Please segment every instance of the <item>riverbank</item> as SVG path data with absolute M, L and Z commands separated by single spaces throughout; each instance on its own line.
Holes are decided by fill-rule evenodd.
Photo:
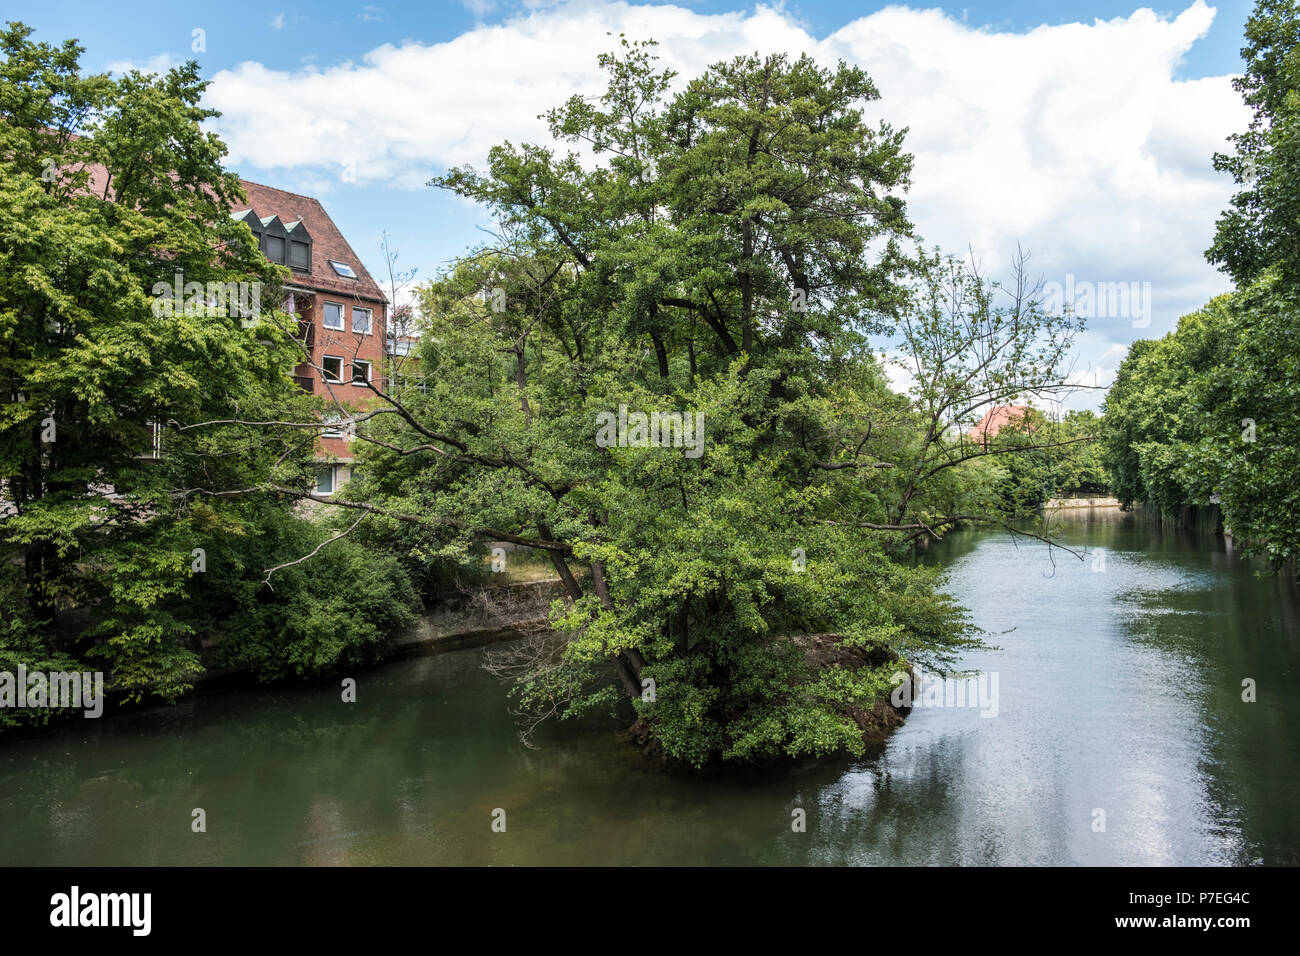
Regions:
M 1065 522 L 1063 543 L 1082 551 L 1106 551 L 1105 565 L 1069 560 L 995 530 L 960 530 L 925 555 L 952 570 L 948 589 L 997 646 L 963 655 L 958 670 L 1000 675 L 997 716 L 969 707 L 916 705 L 903 723 L 859 760 L 810 760 L 758 770 L 703 775 L 659 772 L 647 766 L 608 713 L 548 723 L 524 746 L 504 686 L 482 668 L 484 648 L 413 656 L 359 673 L 356 703 L 341 702 L 338 684 L 251 686 L 105 720 L 74 720 L 27 739 L 0 737 L 0 824 L 6 859 L 28 865 L 881 865 L 979 865 L 1214 866 L 1300 863 L 1300 821 L 1293 809 L 1300 782 L 1300 688 L 1289 678 L 1300 666 L 1300 605 L 1294 593 L 1209 538 L 1163 532 L 1138 522 Z M 191 832 L 192 810 L 207 810 L 208 833 Z M 1257 701 L 1242 701 L 1242 678 L 1258 681 Z M 490 830 L 497 808 L 505 812 L 506 833 Z M 791 827 L 802 810 L 804 831 Z
M 564 596 L 563 585 L 558 577 L 440 594 L 404 633 L 394 638 L 377 664 L 414 655 L 462 650 L 514 639 L 546 625 L 551 601 Z M 230 668 L 212 668 L 195 678 L 193 683 L 215 687 L 217 683 L 249 682 L 253 680 L 246 670 Z
M 440 594 L 406 631 L 394 638 L 380 658 L 367 668 L 410 657 L 451 652 L 512 640 L 546 626 L 551 601 L 564 596 L 563 585 L 557 577 Z M 105 690 L 103 715 L 96 720 L 165 707 L 174 707 L 198 695 L 220 694 L 258 686 L 309 686 L 327 683 L 335 687 L 341 675 L 300 680 L 284 679 L 272 682 L 260 681 L 250 668 L 213 666 L 219 644 L 206 642 L 201 650 L 205 670 L 189 680 L 194 688 L 172 705 L 151 697 L 134 703 L 121 692 Z M 49 723 L 21 725 L 4 729 L 0 739 L 44 734 L 55 727 L 84 720 L 80 707 L 65 713 L 51 710 Z
M 1049 499 L 1043 506 L 1043 511 L 1046 516 L 1053 517 L 1059 516 L 1086 520 L 1094 518 L 1116 518 L 1125 515 L 1117 498 L 1107 495 L 1079 496 L 1055 498 Z

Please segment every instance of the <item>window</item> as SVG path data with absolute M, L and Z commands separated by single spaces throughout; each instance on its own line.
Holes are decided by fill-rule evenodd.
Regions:
M 316 493 L 322 495 L 332 495 L 336 489 L 336 466 L 330 465 L 319 468 L 317 474 Z
M 322 360 L 322 367 L 323 377 L 326 382 L 335 383 L 342 383 L 344 359 L 342 357 L 328 356 L 324 356 Z
M 352 311 L 352 332 L 360 334 L 371 334 L 372 330 L 372 310 L 359 308 L 354 307 Z
M 325 426 L 321 433 L 321 437 L 326 438 L 341 438 L 345 436 L 339 425 L 341 418 L 337 415 L 332 415 L 325 418 Z
M 352 382 L 371 382 L 371 362 L 358 360 L 354 360 L 352 364 Z
M 285 240 L 281 237 L 267 235 L 264 239 L 266 257 L 272 262 L 282 264 L 285 262 Z
M 348 265 L 334 260 L 327 260 L 338 276 L 353 279 L 357 278 L 356 274 L 352 268 Z
M 287 264 L 296 272 L 311 273 L 312 250 L 312 238 L 303 221 L 299 219 L 283 225 L 283 232 L 279 233 L 287 238 L 288 246 L 289 260 Z
M 153 460 L 161 459 L 163 430 L 163 426 L 156 422 L 150 422 L 146 424 L 149 434 L 149 448 L 136 457 Z
M 344 308 L 342 304 L 331 302 L 324 302 L 322 312 L 322 320 L 323 326 L 327 329 L 340 330 L 344 330 Z
M 422 376 L 406 375 L 396 377 L 400 390 L 407 391 L 411 389 L 418 388 L 422 393 L 427 394 L 428 386 L 426 379 Z

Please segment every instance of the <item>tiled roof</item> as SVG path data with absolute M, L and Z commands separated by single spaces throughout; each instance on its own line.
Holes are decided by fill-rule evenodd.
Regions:
M 969 434 L 974 439 L 980 441 L 987 441 L 993 439 L 1002 428 L 1028 413 L 1028 406 L 994 406 L 987 411 L 981 420 Z
M 319 201 L 313 198 L 245 180 L 240 180 L 248 199 L 244 209 L 251 208 L 264 222 L 277 215 L 286 226 L 301 220 L 312 240 L 312 266 L 310 275 L 294 272 L 291 282 L 295 285 L 349 297 L 387 303 L 386 298 Z M 327 260 L 334 260 L 350 266 L 357 275 L 357 279 L 347 279 L 337 275 Z
M 277 214 L 287 229 L 299 220 L 303 223 L 312 239 L 312 267 L 310 275 L 294 272 L 290 283 L 303 287 L 387 304 L 387 299 L 317 199 L 240 179 L 248 201 L 242 207 L 230 210 L 234 215 L 251 208 L 264 224 Z M 99 164 L 88 164 L 86 168 L 89 174 L 88 191 L 93 195 L 103 197 L 108 179 L 107 169 Z M 328 263 L 330 259 L 349 265 L 357 275 L 356 279 L 341 278 Z M 111 188 L 107 198 L 113 199 Z

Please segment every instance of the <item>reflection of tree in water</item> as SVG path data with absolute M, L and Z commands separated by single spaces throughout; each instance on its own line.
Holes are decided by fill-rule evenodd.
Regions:
M 5 861 L 44 863 L 530 864 L 537 863 L 754 864 L 1132 862 L 1142 854 L 1173 853 L 1179 861 L 1295 863 L 1299 823 L 1288 814 L 1299 768 L 1287 746 L 1299 737 L 1294 690 L 1278 682 L 1296 666 L 1296 598 L 1243 566 L 1206 569 L 1217 557 L 1166 542 L 1163 552 L 1135 552 L 1134 538 L 1087 538 L 1135 560 L 1108 566 L 1112 622 L 1087 643 L 1113 665 L 1096 673 L 1121 681 L 1117 692 L 1149 713 L 1078 713 L 1107 732 L 1083 753 L 1061 751 L 1071 730 L 1050 723 L 987 742 L 994 721 L 974 719 L 966 737 L 918 712 L 865 760 L 711 775 L 652 770 L 622 737 L 619 721 L 555 722 L 538 730 L 533 751 L 519 744 L 502 685 L 481 669 L 483 651 L 414 658 L 358 674 L 358 704 L 343 704 L 336 684 L 207 695 L 174 712 L 149 712 L 70 725 L 32 739 L 6 741 L 0 761 L 0 829 L 7 835 Z M 1173 813 L 1139 818 L 1156 804 L 1132 799 L 1112 817 L 1108 843 L 1087 832 L 1087 810 L 1127 784 L 1144 785 Z M 1008 671 L 1023 649 L 1043 649 L 1065 633 L 1021 627 L 1004 653 Z M 1000 544 L 955 576 L 956 586 L 989 580 L 987 560 L 1004 560 Z M 1173 733 L 1175 750 L 1135 758 L 1128 749 Z M 1087 662 L 1068 655 L 1039 661 L 1074 677 Z M 1259 702 L 1242 704 L 1240 682 L 1247 675 L 1259 680 Z M 190 833 L 190 811 L 198 805 L 208 812 L 208 833 Z M 507 810 L 507 833 L 490 832 L 494 807 Z M 791 809 L 807 811 L 807 832 L 791 833 Z M 1077 793 L 1080 779 L 1096 780 L 1099 799 Z M 986 614 L 1016 610 L 996 594 Z M 1062 596 L 1076 585 L 1062 576 Z

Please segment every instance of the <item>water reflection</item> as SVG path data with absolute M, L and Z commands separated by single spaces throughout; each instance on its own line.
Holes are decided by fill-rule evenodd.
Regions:
M 925 557 L 951 566 L 951 587 L 1000 648 L 970 653 L 961 667 L 999 673 L 999 716 L 982 719 L 977 708 L 918 708 L 895 735 L 860 761 L 804 764 L 773 773 L 682 775 L 646 769 L 610 723 L 549 728 L 534 751 L 519 745 L 500 687 L 480 669 L 477 650 L 401 661 L 358 675 L 358 703 L 343 705 L 333 686 L 242 692 L 192 700 L 178 708 L 73 724 L 41 737 L 0 742 L 0 862 L 48 864 L 453 864 L 610 863 L 671 864 L 1296 864 L 1300 833 L 1292 803 L 1300 777 L 1296 596 L 1211 540 L 1166 535 L 1113 520 L 1066 526 L 1065 543 L 1087 553 L 1083 561 L 993 533 L 960 533 Z M 207 811 L 207 834 L 191 833 L 191 810 Z M 495 807 L 507 810 L 507 833 L 489 829 Z M 1240 699 L 1245 678 L 1257 681 L 1257 702 Z M 790 829 L 795 809 L 806 812 L 806 833 Z

